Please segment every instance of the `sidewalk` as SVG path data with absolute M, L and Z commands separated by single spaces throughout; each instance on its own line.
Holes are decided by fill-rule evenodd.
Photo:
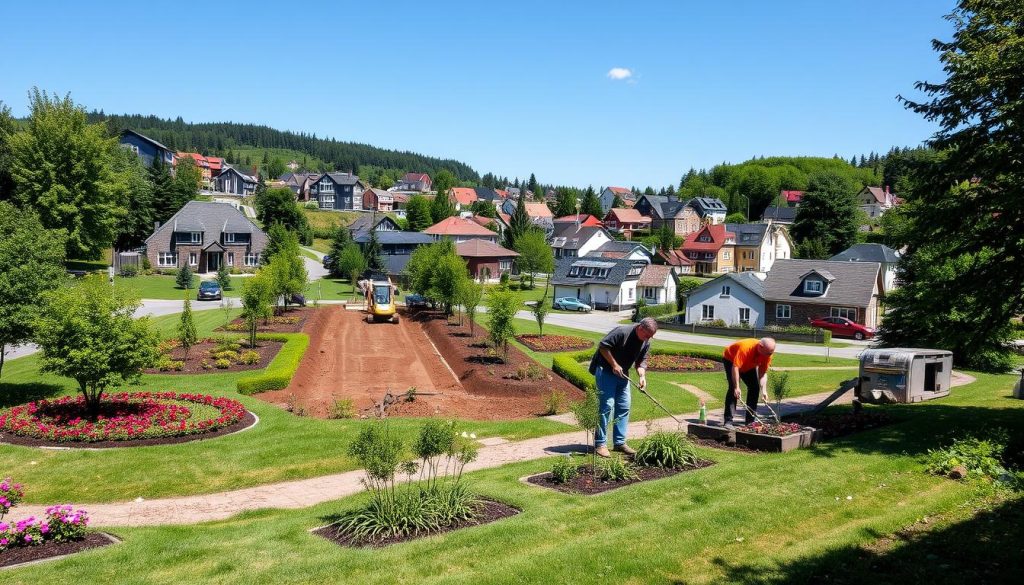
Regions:
M 88 511 L 94 526 L 125 526 L 184 525 L 225 519 L 240 512 L 264 508 L 299 509 L 342 498 L 364 491 L 361 481 L 364 475 L 362 469 L 303 480 L 278 483 L 213 494 L 101 504 L 75 504 Z M 482 470 L 584 449 L 586 436 L 582 430 L 568 432 L 509 443 L 498 438 L 484 439 L 477 460 L 466 466 L 466 471 Z M 643 438 L 651 430 L 676 430 L 678 426 L 670 417 L 649 421 L 630 423 L 628 435 L 630 439 Z M 783 414 L 808 410 L 830 394 L 826 392 L 787 400 L 783 405 Z M 44 516 L 46 506 L 24 505 L 17 508 L 19 517 Z M 697 419 L 698 412 L 679 415 L 680 419 Z M 717 420 L 721 411 L 708 414 L 709 420 Z M 853 394 L 847 394 L 840 402 L 848 402 Z M 762 406 L 760 410 L 768 417 L 768 410 Z

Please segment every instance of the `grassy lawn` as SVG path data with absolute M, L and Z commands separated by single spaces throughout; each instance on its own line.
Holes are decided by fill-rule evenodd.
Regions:
M 310 251 L 301 247 L 299 251 L 302 256 L 303 256 L 319 263 L 322 260 L 317 255 Z
M 550 469 L 553 457 L 468 474 L 475 491 L 520 507 L 523 513 L 500 522 L 379 549 L 343 549 L 307 532 L 328 522 L 330 516 L 361 501 L 362 495 L 301 510 L 263 510 L 197 526 L 116 529 L 124 544 L 5 573 L 5 583 L 59 582 L 73 571 L 77 583 L 311 583 L 750 583 L 966 583 L 956 561 L 930 554 L 942 538 L 968 550 L 961 563 L 989 564 L 997 560 L 1006 576 L 1019 558 L 1021 498 L 995 503 L 994 512 L 979 520 L 965 519 L 966 511 L 984 501 L 974 486 L 924 474 L 921 457 L 934 443 L 936 426 L 978 430 L 996 424 L 1024 433 L 1024 402 L 1006 398 L 1015 377 L 979 375 L 976 384 L 956 389 L 950 398 L 920 404 L 885 407 L 906 420 L 897 424 L 787 454 L 757 456 L 702 449 L 702 454 L 717 461 L 713 467 L 620 489 L 598 496 L 569 496 L 523 484 L 516 478 Z M 923 518 L 949 517 L 923 539 L 899 540 L 892 549 L 877 546 L 879 539 Z
M 187 295 L 191 300 L 195 301 L 200 279 L 194 276 L 193 287 L 187 291 L 176 286 L 176 277 L 172 275 L 145 275 L 127 278 L 119 276 L 115 277 L 115 286 L 121 286 L 132 291 L 143 299 L 182 300 Z M 240 297 L 241 289 L 244 278 L 238 275 L 232 275 L 231 280 L 232 288 L 223 292 L 224 297 Z
M 270 148 L 241 147 L 232 149 L 236 154 L 239 159 L 244 160 L 247 155 L 253 164 L 260 165 L 265 153 L 267 154 L 270 160 L 277 158 L 286 164 L 293 160 L 301 164 L 305 158 L 307 167 L 314 169 L 321 169 L 326 168 L 325 163 L 317 157 L 295 150 L 279 148 Z M 286 167 L 285 172 L 291 172 Z
M 319 252 L 326 254 L 330 254 L 331 243 L 331 239 L 314 238 L 312 245 L 309 247 Z
M 325 211 L 300 207 L 306 217 L 311 227 L 315 230 L 323 230 L 334 229 L 340 225 L 350 225 L 360 214 L 359 212 L 339 211 Z

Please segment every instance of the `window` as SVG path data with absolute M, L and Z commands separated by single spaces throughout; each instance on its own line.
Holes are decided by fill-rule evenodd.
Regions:
M 731 287 L 727 285 L 722 287 L 721 297 L 727 297 L 731 296 Z
M 227 255 L 227 261 L 226 261 L 228 266 L 234 266 L 234 253 L 232 252 L 228 252 Z
M 702 320 L 707 321 L 714 320 L 715 309 L 714 305 L 702 304 Z
M 652 300 L 657 298 L 657 289 L 653 287 L 644 287 L 644 293 L 643 295 L 645 299 L 650 299 Z
M 634 292 L 635 292 L 633 288 L 629 288 L 628 291 L 628 300 L 632 301 L 634 298 Z
M 162 267 L 177 266 L 177 261 L 176 254 L 173 252 L 160 252 L 158 255 L 158 260 L 157 265 Z
M 579 276 L 579 267 L 571 267 L 570 272 L 569 270 L 568 276 L 572 277 L 576 277 Z
M 731 252 L 727 251 L 725 251 L 723 255 L 723 259 L 726 260 L 730 260 L 731 258 Z
M 813 279 L 809 279 L 804 281 L 804 292 L 810 294 L 822 294 L 822 281 Z
M 189 258 L 188 262 L 190 266 L 197 266 L 198 264 L 198 254 L 194 252 L 190 252 L 189 254 Z
M 320 195 L 319 200 L 319 205 L 321 209 L 334 209 L 334 195 Z
M 592 267 L 587 267 L 584 274 L 587 277 L 592 277 L 594 274 L 594 270 L 596 270 Z
M 709 236 L 705 234 L 706 235 L 701 235 L 698 239 L 698 241 L 703 242 L 711 242 L 712 238 Z
M 738 311 L 739 322 L 743 324 L 749 324 L 750 320 L 750 309 L 745 307 L 743 308 L 739 308 Z
M 606 268 L 599 268 L 596 277 L 599 278 L 606 278 L 608 273 L 608 269 Z
M 644 268 L 643 266 L 632 266 L 628 272 L 628 276 L 637 276 L 641 274 Z
M 334 189 L 333 186 L 333 182 L 327 178 L 323 178 L 319 183 L 318 189 L 320 193 L 333 193 Z
M 499 269 L 503 271 L 511 270 L 511 266 L 512 264 L 511 260 L 500 260 L 499 263 Z
M 234 243 L 235 241 L 235 233 L 225 233 L 225 243 Z
M 830 314 L 833 317 L 838 317 L 847 319 L 856 323 L 857 310 L 856 308 L 838 307 L 831 307 Z
M 256 266 L 259 262 L 259 254 L 250 252 L 246 253 L 244 263 L 245 261 L 245 266 Z
M 202 232 L 191 232 L 190 239 L 191 243 L 196 244 L 200 244 L 202 241 Z
M 791 319 L 791 306 L 784 304 L 776 305 L 776 319 Z

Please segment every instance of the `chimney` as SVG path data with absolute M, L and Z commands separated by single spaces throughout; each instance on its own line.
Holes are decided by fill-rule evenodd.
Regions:
M 154 233 L 158 228 L 159 230 L 160 225 L 161 225 L 159 221 L 154 221 Z

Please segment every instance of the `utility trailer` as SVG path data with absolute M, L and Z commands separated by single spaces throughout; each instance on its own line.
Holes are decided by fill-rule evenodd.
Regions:
M 866 349 L 860 356 L 859 377 L 857 387 L 857 398 L 864 403 L 913 403 L 947 396 L 950 392 L 953 353 L 943 350 L 908 348 Z

